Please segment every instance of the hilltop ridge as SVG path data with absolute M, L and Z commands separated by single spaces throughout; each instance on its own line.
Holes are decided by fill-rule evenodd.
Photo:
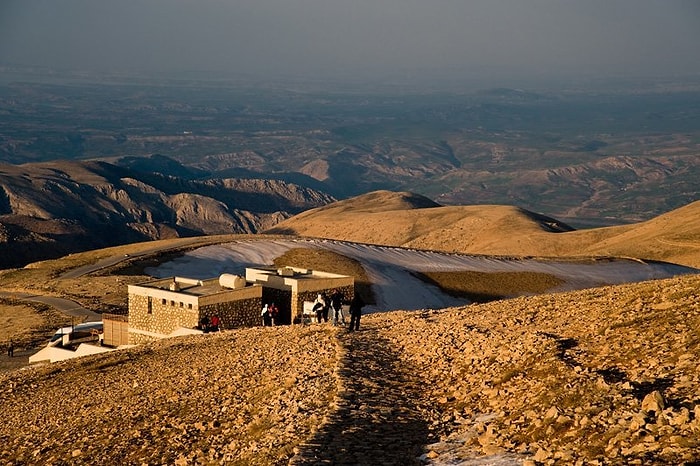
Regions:
M 628 225 L 577 230 L 558 220 L 514 206 L 485 205 L 469 206 L 448 206 L 432 205 L 428 208 L 417 207 L 406 200 L 414 198 L 404 193 L 380 191 L 314 209 L 282 221 L 266 232 L 271 233 L 318 237 L 367 243 L 473 254 L 531 256 L 545 257 L 620 256 L 672 262 L 693 267 L 700 267 L 700 200 L 647 221 Z

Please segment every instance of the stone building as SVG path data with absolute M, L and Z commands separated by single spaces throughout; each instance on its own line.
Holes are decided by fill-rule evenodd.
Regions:
M 221 320 L 221 328 L 226 329 L 259 325 L 259 316 L 262 305 L 262 287 L 246 283 L 243 277 L 238 280 L 235 287 L 226 286 L 225 280 L 232 276 L 224 276 L 217 279 L 199 280 L 180 277 L 153 280 L 142 284 L 128 286 L 129 302 L 129 344 L 136 344 L 173 335 L 181 329 L 196 329 L 204 317 L 210 318 L 216 314 Z
M 262 285 L 263 289 L 263 303 L 274 303 L 280 308 L 280 322 L 284 324 L 297 323 L 302 322 L 303 305 L 304 301 L 313 301 L 319 293 L 326 293 L 330 295 L 334 290 L 338 290 L 344 296 L 344 300 L 349 302 L 354 295 L 354 277 L 325 272 L 292 267 L 285 267 L 280 269 L 252 268 L 246 268 L 246 282 Z
M 209 319 L 216 314 L 220 320 L 220 328 L 227 329 L 262 325 L 260 311 L 264 304 L 275 303 L 280 311 L 277 324 L 289 324 L 301 322 L 304 301 L 313 301 L 318 293 L 339 290 L 348 301 L 352 298 L 354 291 L 354 278 L 347 276 L 298 268 L 286 267 L 279 269 L 246 268 L 246 277 L 226 274 L 214 279 L 201 280 L 179 277 L 152 280 L 145 283 L 128 286 L 129 304 L 128 327 L 128 339 L 130 344 L 137 344 L 166 337 L 194 332 L 204 317 Z

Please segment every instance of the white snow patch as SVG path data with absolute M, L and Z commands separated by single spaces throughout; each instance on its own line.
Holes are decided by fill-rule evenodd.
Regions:
M 455 298 L 444 293 L 436 287 L 426 284 L 415 277 L 411 272 L 445 271 L 516 272 L 537 272 L 551 274 L 563 279 L 565 284 L 552 291 L 565 291 L 600 286 L 666 278 L 681 274 L 698 273 L 698 270 L 673 264 L 619 259 L 608 259 L 586 262 L 543 260 L 528 258 L 510 258 L 456 254 L 326 240 L 272 240 L 263 239 L 237 241 L 220 245 L 202 247 L 174 260 L 146 270 L 147 274 L 160 278 L 179 276 L 201 279 L 212 278 L 224 273 L 244 275 L 246 267 L 270 266 L 275 258 L 292 248 L 318 248 L 327 249 L 359 261 L 365 269 L 371 282 L 377 303 L 364 309 L 368 312 L 395 310 L 438 309 L 468 304 L 468 300 Z

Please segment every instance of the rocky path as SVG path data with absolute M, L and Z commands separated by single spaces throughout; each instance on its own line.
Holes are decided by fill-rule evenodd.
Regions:
M 309 441 L 297 449 L 297 453 L 289 465 L 355 465 L 362 464 L 385 465 L 402 465 L 419 464 L 418 459 L 425 445 L 431 443 L 429 428 L 421 401 L 421 382 L 412 368 L 400 364 L 395 352 L 389 342 L 379 336 L 377 324 L 371 324 L 358 332 L 343 332 L 339 334 L 345 350 L 338 369 L 340 388 L 334 409 L 321 427 Z

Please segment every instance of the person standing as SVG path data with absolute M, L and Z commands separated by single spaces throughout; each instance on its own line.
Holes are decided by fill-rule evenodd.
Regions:
M 14 348 L 14 343 L 11 339 L 8 345 L 7 352 L 9 357 L 14 357 L 14 352 L 15 346 Z
M 272 321 L 270 312 L 268 304 L 265 304 L 262 309 L 261 314 L 262 320 L 263 318 L 263 326 L 270 326 L 272 325 Z
M 210 321 L 208 317 L 209 316 L 203 316 L 200 321 L 200 328 L 203 332 L 204 333 L 208 333 L 210 330 Z
M 220 318 L 216 314 L 212 316 L 211 321 L 211 331 L 212 331 L 216 332 L 220 330 Z
M 359 332 L 361 313 L 362 315 L 362 308 L 365 303 L 357 293 L 353 298 L 350 304 L 350 322 L 349 331 L 358 330 Z
M 324 322 L 328 322 L 331 305 L 330 299 L 326 293 L 325 292 L 321 294 L 324 305 L 322 312 Z
M 279 313 L 279 309 L 275 304 L 274 302 L 270 304 L 269 309 L 270 314 L 271 318 L 271 324 L 274 326 L 279 325 L 278 315 Z
M 345 326 L 345 319 L 342 310 L 342 304 L 343 296 L 337 288 L 331 295 L 330 299 L 332 308 L 334 312 L 333 319 L 333 324 L 337 326 L 340 321 Z
M 318 294 L 316 299 L 314 302 L 313 307 L 313 311 L 315 312 L 318 324 L 319 323 L 321 323 L 323 319 L 323 312 L 326 305 L 322 295 Z

